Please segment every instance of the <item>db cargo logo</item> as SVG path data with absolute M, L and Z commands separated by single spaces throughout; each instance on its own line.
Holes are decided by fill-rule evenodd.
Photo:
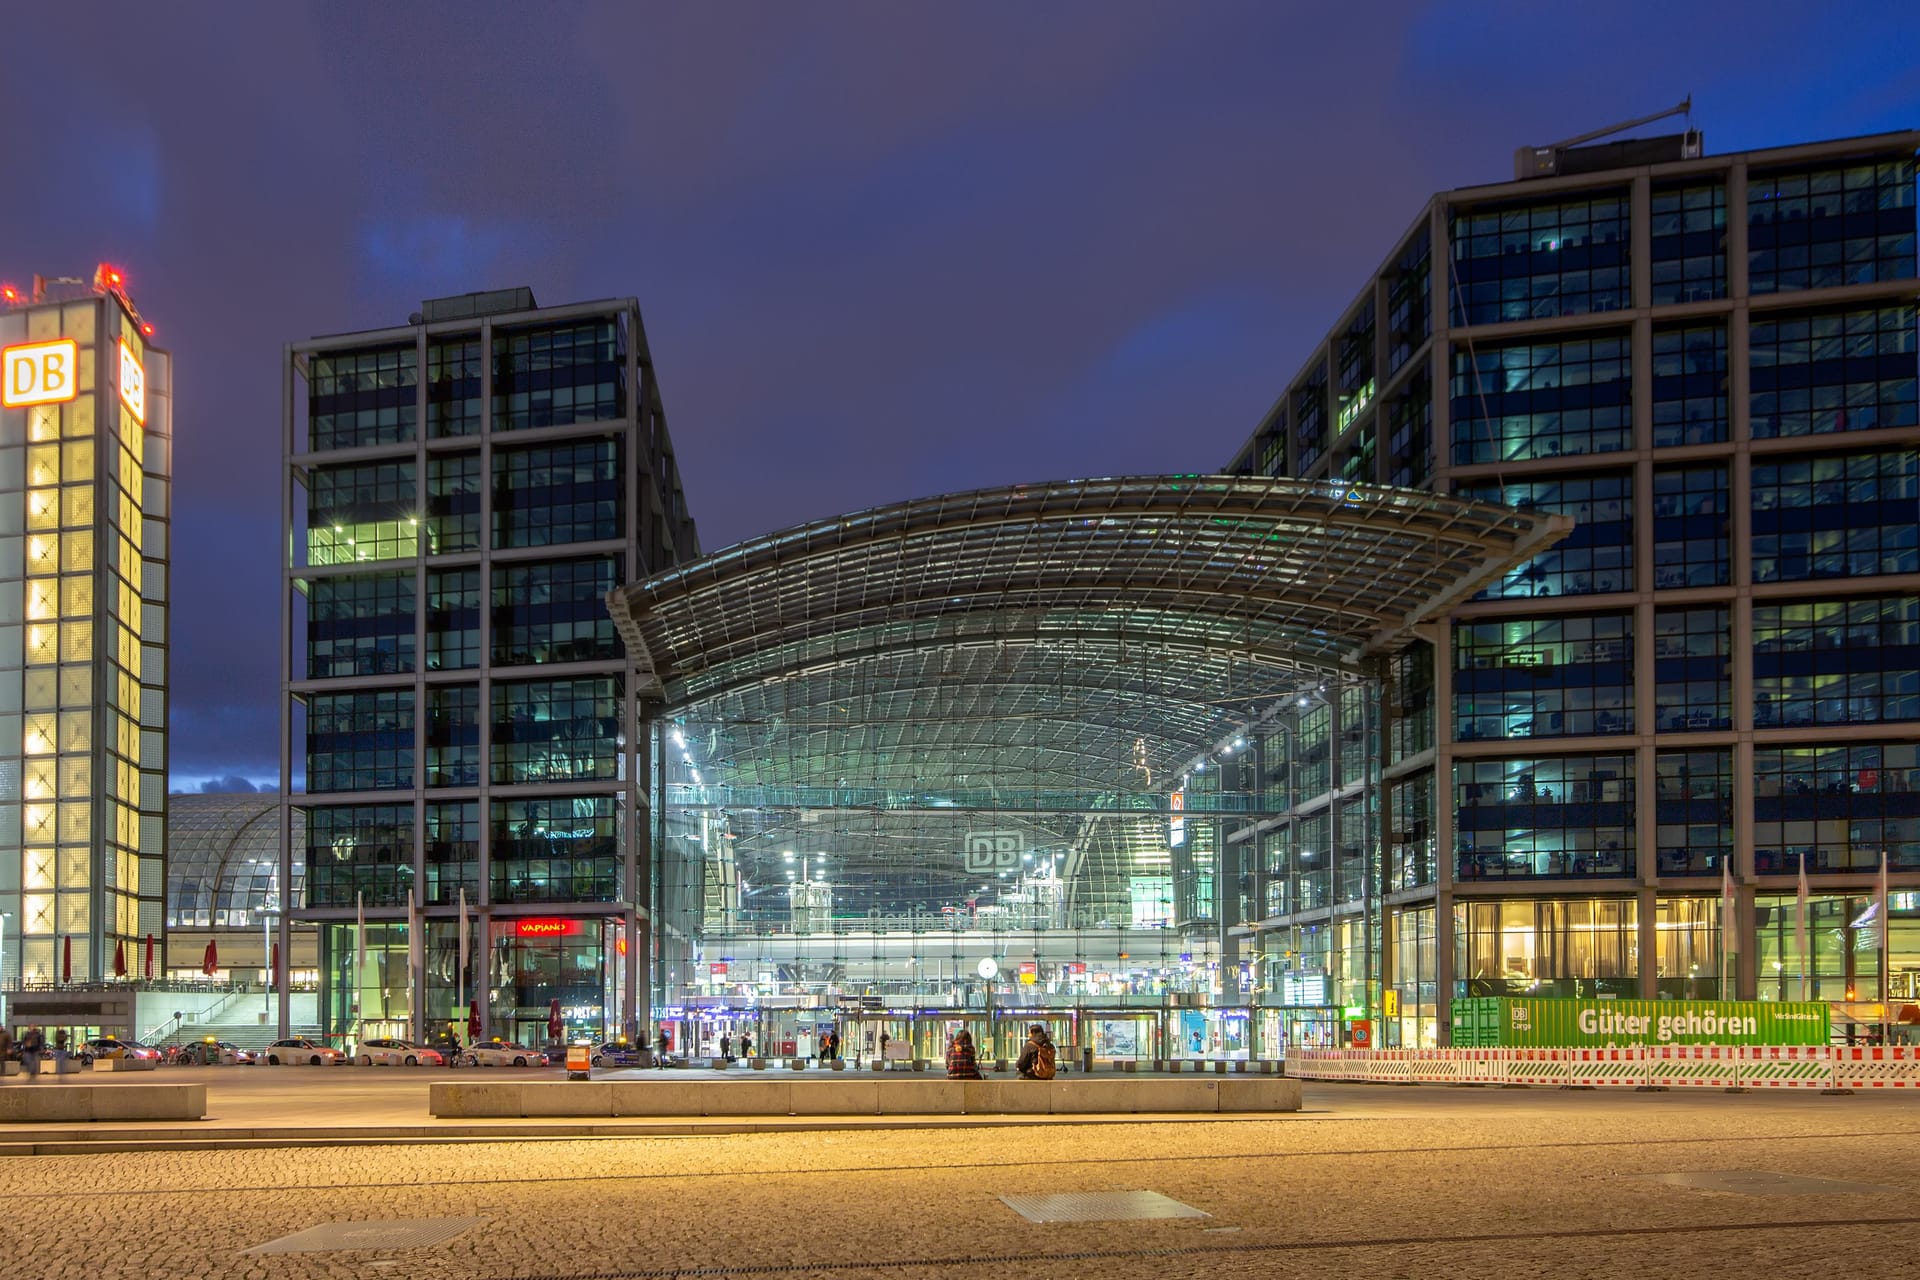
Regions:
M 988 831 L 984 832 L 967 832 L 965 838 L 964 865 L 968 872 L 988 872 L 1014 869 L 1019 865 L 1020 857 L 1021 835 L 1017 832 Z
M 9 408 L 70 401 L 76 397 L 77 344 L 72 338 L 12 346 L 0 353 L 0 403 Z

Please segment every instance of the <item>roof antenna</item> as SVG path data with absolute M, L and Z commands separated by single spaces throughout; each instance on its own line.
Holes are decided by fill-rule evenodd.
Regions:
M 1541 146 L 1527 146 L 1516 149 L 1514 156 L 1514 175 L 1516 180 L 1554 176 L 1563 171 L 1567 152 L 1577 147 L 1669 117 L 1683 115 L 1687 117 L 1688 127 L 1680 137 L 1679 153 L 1662 159 L 1695 159 L 1703 153 L 1703 140 L 1700 131 L 1692 127 L 1691 114 L 1691 95 L 1668 109 L 1598 129 L 1561 141 Z

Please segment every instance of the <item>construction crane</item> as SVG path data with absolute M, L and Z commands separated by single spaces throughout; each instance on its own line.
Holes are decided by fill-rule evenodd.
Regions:
M 1692 113 L 1690 94 L 1685 100 L 1668 109 L 1585 133 L 1569 139 L 1542 146 L 1523 146 L 1514 152 L 1514 172 L 1516 180 L 1552 176 L 1563 171 L 1566 153 L 1574 148 L 1663 119 Z M 1701 156 L 1703 140 L 1700 131 L 1689 127 L 1684 134 L 1674 136 L 1679 143 L 1677 153 L 1663 159 L 1692 159 Z M 1648 139 L 1648 143 L 1666 143 L 1670 139 Z

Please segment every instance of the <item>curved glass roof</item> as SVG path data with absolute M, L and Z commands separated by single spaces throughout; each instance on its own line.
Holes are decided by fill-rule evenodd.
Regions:
M 289 899 L 278 884 L 279 835 L 277 795 L 269 793 L 176 793 L 168 796 L 168 854 L 165 916 L 169 928 L 259 927 L 262 908 L 278 908 Z M 305 859 L 294 858 L 294 902 L 303 901 Z M 304 813 L 294 810 L 294 848 L 304 846 Z
M 998 896 L 963 851 L 989 835 L 1019 852 L 1005 887 L 1034 910 L 1055 888 L 1027 874 L 1043 864 L 1068 881 L 1075 919 L 1125 919 L 1142 868 L 1167 865 L 1173 831 L 1192 826 L 1195 844 L 1221 838 L 1212 823 L 1170 816 L 1257 812 L 1262 784 L 1205 772 L 1207 754 L 1306 695 L 1321 700 L 1365 677 L 1423 621 L 1436 617 L 1570 530 L 1567 519 L 1384 487 L 1252 477 L 1180 476 L 1026 485 L 931 497 L 828 520 L 743 543 L 612 593 L 609 600 L 642 693 L 672 725 L 660 741 L 667 887 L 682 875 L 687 899 L 753 923 L 756 894 L 770 904 L 827 870 L 834 912 L 944 911 Z

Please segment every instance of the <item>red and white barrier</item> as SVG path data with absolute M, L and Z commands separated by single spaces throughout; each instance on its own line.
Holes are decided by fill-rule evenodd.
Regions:
M 1910 1088 L 1920 1089 L 1920 1049 L 1912 1046 L 1850 1047 L 1833 1049 L 1832 1085 L 1837 1088 L 1863 1091 Z
M 1736 1046 L 1642 1046 L 1621 1048 L 1517 1048 L 1342 1050 L 1296 1050 L 1286 1058 L 1286 1074 L 1306 1079 L 1358 1082 L 1504 1084 L 1586 1087 L 1855 1090 L 1920 1089 L 1920 1047 Z

